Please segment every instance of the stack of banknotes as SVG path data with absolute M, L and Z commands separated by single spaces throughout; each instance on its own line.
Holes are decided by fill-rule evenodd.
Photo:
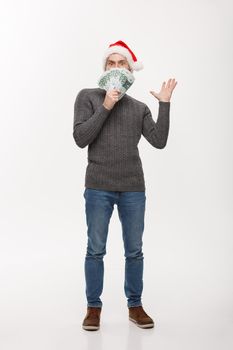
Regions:
M 114 88 L 119 90 L 120 91 L 119 100 L 123 97 L 126 92 L 134 82 L 135 78 L 133 75 L 128 69 L 124 68 L 111 68 L 110 70 L 106 70 L 101 76 L 98 80 L 98 86 L 103 89 L 107 91 Z

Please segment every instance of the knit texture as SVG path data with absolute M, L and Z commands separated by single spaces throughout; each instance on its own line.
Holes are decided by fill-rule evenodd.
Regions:
M 88 146 L 88 161 L 85 178 L 85 187 L 89 188 L 112 191 L 146 191 L 143 168 L 139 153 L 138 144 L 142 134 L 152 146 L 156 148 L 161 149 L 166 146 L 169 130 L 170 102 L 159 101 L 159 107 L 157 121 L 154 121 L 150 110 L 146 104 L 126 94 L 115 104 L 112 110 L 109 110 L 103 106 L 106 91 L 99 88 L 84 88 L 78 94 L 75 101 L 74 106 L 73 137 L 77 145 L 81 148 Z

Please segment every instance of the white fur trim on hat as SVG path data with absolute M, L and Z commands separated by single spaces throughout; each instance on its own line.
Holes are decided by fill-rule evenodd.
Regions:
M 134 61 L 129 51 L 124 47 L 117 45 L 110 47 L 105 51 L 103 59 L 103 69 L 105 70 L 106 63 L 107 59 L 111 54 L 116 53 L 123 55 L 127 60 L 132 70 L 138 71 L 144 68 L 143 64 L 142 63 L 138 61 Z

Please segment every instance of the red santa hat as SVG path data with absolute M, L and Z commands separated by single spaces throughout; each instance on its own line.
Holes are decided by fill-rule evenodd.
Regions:
M 129 47 L 122 41 L 118 41 L 114 43 L 109 45 L 108 49 L 105 51 L 103 59 L 103 69 L 105 70 L 106 63 L 108 56 L 114 53 L 117 53 L 122 55 L 126 57 L 127 60 L 132 71 L 138 71 L 144 68 L 143 64 L 137 60 L 136 56 L 135 55 Z

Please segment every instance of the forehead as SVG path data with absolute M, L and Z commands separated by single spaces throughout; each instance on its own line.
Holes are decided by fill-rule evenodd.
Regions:
M 114 53 L 110 55 L 109 56 L 107 59 L 108 60 L 118 61 L 121 60 L 126 60 L 126 57 L 122 55 L 117 53 Z

